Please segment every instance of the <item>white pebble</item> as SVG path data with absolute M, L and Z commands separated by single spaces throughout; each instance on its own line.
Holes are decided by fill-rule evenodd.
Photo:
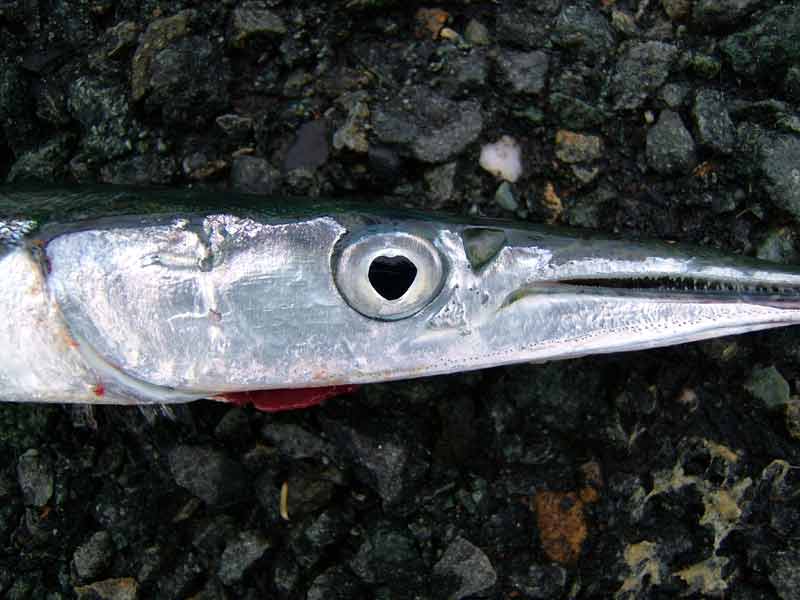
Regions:
M 521 151 L 519 146 L 515 140 L 509 136 L 504 135 L 497 142 L 483 146 L 481 150 L 479 163 L 482 168 L 499 178 L 512 183 L 516 182 L 522 173 Z

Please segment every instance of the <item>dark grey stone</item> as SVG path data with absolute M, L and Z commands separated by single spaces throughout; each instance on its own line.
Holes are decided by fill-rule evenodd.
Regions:
M 446 162 L 459 153 L 478 138 L 483 128 L 483 120 L 479 104 L 470 100 L 455 102 L 424 87 L 405 88 L 400 94 L 378 103 L 372 112 L 372 124 L 374 132 L 378 139 L 386 144 L 395 145 L 418 160 L 431 163 Z
M 744 76 L 755 77 L 773 78 L 786 67 L 800 60 L 800 6 L 794 3 L 774 7 L 769 11 L 754 25 L 745 31 L 733 34 L 722 41 L 720 48 L 736 72 Z
M 545 565 L 534 564 L 530 566 L 526 574 L 510 574 L 509 580 L 513 588 L 530 600 L 545 600 L 564 596 L 567 580 L 567 570 L 557 564 Z
M 335 456 L 335 451 L 332 445 L 297 425 L 290 423 L 275 422 L 266 424 L 261 430 L 261 434 L 264 439 L 276 446 L 281 455 L 294 459 L 330 457 Z
M 536 95 L 541 94 L 547 84 L 547 77 L 549 66 L 549 58 L 547 54 L 541 51 L 523 52 L 505 51 L 497 57 L 497 65 L 501 77 L 514 93 L 521 94 Z
M 777 227 L 769 230 L 764 238 L 758 245 L 756 249 L 756 256 L 760 259 L 782 264 L 795 264 L 800 262 L 800 253 L 798 253 L 794 231 L 789 227 Z
M 433 207 L 440 206 L 452 198 L 455 190 L 455 178 L 457 167 L 457 162 L 452 162 L 429 169 L 425 174 L 425 181 L 426 195 L 431 201 Z
M 616 64 L 610 84 L 610 88 L 616 109 L 635 109 L 640 107 L 649 96 L 665 82 L 669 74 L 670 70 L 678 55 L 678 49 L 673 45 L 656 41 L 636 42 L 627 46 L 623 54 Z
M 696 0 L 692 12 L 693 22 L 701 26 L 714 27 L 729 25 L 749 14 L 764 4 L 764 0 Z
M 334 566 L 321 573 L 312 582 L 305 596 L 306 600 L 349 600 L 356 597 L 360 597 L 358 581 L 344 568 L 340 566 Z
M 225 134 L 232 138 L 245 138 L 251 134 L 253 129 L 254 123 L 252 118 L 235 114 L 226 114 L 220 116 L 215 119 L 216 125 L 225 132 Z
M 498 41 L 525 48 L 535 48 L 544 46 L 547 42 L 546 32 L 550 26 L 553 18 L 560 7 L 560 0 L 544 0 L 533 2 L 520 3 L 510 0 L 506 0 L 497 12 L 495 27 Z
M 54 488 L 54 477 L 53 468 L 50 460 L 36 449 L 30 449 L 20 456 L 17 462 L 17 476 L 19 485 L 22 491 L 24 503 L 28 506 L 41 507 L 48 503 L 53 496 Z
M 646 152 L 648 164 L 656 171 L 663 174 L 674 174 L 687 173 L 694 166 L 696 159 L 694 140 L 677 113 L 669 110 L 663 110 L 657 123 L 648 131 L 646 145 Z
M 327 420 L 323 421 L 323 426 L 340 453 L 355 463 L 357 477 L 376 492 L 386 504 L 391 505 L 402 500 L 424 476 L 429 466 L 428 458 L 420 453 L 411 428 L 397 422 L 391 423 L 375 420 L 360 419 L 353 425 L 341 421 Z
M 165 122 L 172 125 L 183 124 L 199 126 L 229 106 L 228 86 L 231 76 L 230 68 L 223 56 L 222 49 L 205 37 L 193 36 L 178 39 L 154 55 L 150 64 L 149 91 L 146 101 L 148 108 L 160 111 Z
M 243 155 L 234 158 L 231 167 L 230 181 L 233 188 L 239 191 L 251 193 L 270 194 L 274 192 L 278 184 L 280 173 L 265 158 Z
M 284 170 L 289 171 L 300 168 L 312 169 L 323 165 L 328 159 L 330 150 L 329 141 L 328 125 L 326 119 L 318 119 L 302 124 L 298 130 L 295 139 L 287 152 L 284 162 Z
M 155 154 L 147 154 L 128 157 L 110 163 L 102 167 L 100 173 L 100 180 L 106 183 L 137 185 L 167 184 L 173 181 L 178 170 L 177 161 L 171 156 L 162 156 Z
M 559 121 L 563 126 L 572 130 L 579 130 L 591 128 L 597 126 L 605 120 L 606 115 L 602 107 L 596 106 L 584 101 L 579 98 L 560 93 L 553 93 L 549 95 L 548 101 L 550 106 L 558 115 Z
M 489 559 L 483 551 L 464 538 L 457 537 L 447 548 L 441 558 L 434 566 L 434 585 L 439 597 L 457 600 L 485 591 L 496 583 L 497 575 Z
M 574 4 L 570 3 L 561 10 L 555 22 L 552 35 L 553 42 L 557 45 L 576 52 L 579 56 L 593 59 L 604 63 L 615 43 L 615 35 L 606 17 L 591 5 L 578 3 Z
M 769 566 L 770 570 L 768 577 L 779 597 L 783 600 L 795 600 L 800 589 L 800 552 L 794 549 L 775 552 L 771 559 Z
M 98 531 L 91 536 L 88 540 L 78 547 L 73 555 L 73 566 L 78 577 L 82 581 L 89 581 L 98 578 L 113 560 L 113 553 L 115 549 L 111 535 L 105 531 Z
M 246 570 L 259 560 L 271 546 L 270 542 L 257 531 L 250 530 L 242 532 L 226 546 L 220 558 L 217 573 L 221 581 L 227 585 L 233 585 L 241 580 Z
M 733 151 L 736 140 L 736 128 L 728 113 L 725 99 L 721 92 L 714 90 L 700 90 L 696 95 L 692 113 L 699 143 L 717 152 L 726 154 Z
M 370 145 L 368 152 L 368 162 L 371 172 L 377 179 L 387 181 L 394 181 L 399 177 L 402 165 L 402 161 L 396 152 L 386 146 L 374 145 Z
M 406 581 L 421 574 L 422 566 L 419 554 L 414 539 L 406 529 L 387 522 L 381 522 L 369 530 L 356 555 L 350 562 L 351 569 L 362 581 L 372 584 L 399 581 Z
M 85 157 L 95 162 L 102 163 L 131 152 L 133 148 L 133 124 L 126 91 L 122 86 L 110 84 L 101 80 L 88 77 L 82 77 L 73 82 L 69 89 L 67 102 L 70 112 L 81 124 L 83 131 L 81 142 Z
M 761 165 L 765 178 L 765 187 L 773 204 L 789 212 L 797 218 L 800 218 L 800 137 L 792 135 L 781 135 L 779 136 L 765 136 L 761 143 Z
M 778 370 L 773 366 L 763 368 L 757 367 L 752 370 L 749 380 L 745 383 L 745 387 L 752 395 L 763 403 L 767 409 L 773 409 L 782 407 L 789 403 L 790 397 L 790 388 L 788 383 Z
M 226 456 L 223 452 L 210 448 L 198 446 L 178 446 L 169 453 L 169 465 L 176 483 L 210 505 L 224 504 L 241 500 L 248 494 L 247 477 L 241 466 Z
M 287 27 L 279 15 L 268 9 L 266 3 L 257 1 L 248 1 L 242 3 L 234 9 L 231 21 L 231 44 L 238 47 L 243 46 L 250 39 L 256 37 L 277 37 L 287 33 Z
M 11 167 L 7 177 L 8 182 L 36 181 L 50 183 L 60 180 L 66 173 L 66 165 L 70 155 L 73 138 L 72 134 L 63 134 L 35 149 L 21 154 Z

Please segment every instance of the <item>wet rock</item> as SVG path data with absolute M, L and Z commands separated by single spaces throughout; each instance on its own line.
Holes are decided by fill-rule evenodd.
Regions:
M 261 430 L 262 437 L 277 447 L 282 456 L 294 459 L 330 457 L 336 455 L 333 447 L 321 438 L 294 424 L 288 423 L 268 423 Z
M 488 29 L 483 23 L 475 19 L 471 19 L 468 23 L 465 30 L 465 39 L 471 44 L 477 46 L 482 46 L 489 45 L 491 41 Z
M 479 104 L 471 100 L 455 102 L 422 87 L 411 87 L 403 90 L 399 95 L 376 105 L 372 114 L 372 124 L 374 132 L 378 139 L 386 144 L 399 146 L 419 161 L 432 163 L 446 162 L 461 152 L 479 136 L 483 127 L 483 120 Z
M 660 100 L 669 108 L 673 110 L 677 110 L 683 106 L 685 102 L 689 92 L 688 88 L 683 85 L 672 83 L 666 83 L 661 89 L 659 95 Z
M 422 570 L 422 564 L 414 539 L 405 528 L 401 528 L 387 522 L 381 522 L 369 530 L 356 555 L 349 563 L 352 570 L 362 581 L 372 584 L 378 583 L 407 582 L 420 577 Z
M 224 504 L 241 500 L 248 494 L 247 477 L 241 466 L 219 451 L 211 448 L 196 446 L 178 446 L 169 453 L 169 463 L 172 474 L 178 484 L 210 505 Z
M 131 578 L 118 578 L 114 579 L 109 579 L 74 588 L 74 591 L 78 600 L 137 600 L 138 596 L 138 585 L 135 579 Z
M 28 506 L 41 507 L 48 503 L 53 496 L 54 486 L 54 477 L 53 468 L 50 460 L 35 449 L 30 449 L 20 456 L 17 462 L 17 472 L 18 482 L 22 492 L 24 503 Z
M 727 109 L 724 96 L 715 90 L 700 90 L 695 97 L 694 106 L 692 113 L 697 133 L 697 138 L 700 144 L 717 152 L 725 154 L 732 152 L 736 139 L 736 127 L 733 123 Z
M 108 566 L 113 558 L 114 544 L 110 534 L 105 531 L 100 531 L 93 534 L 87 541 L 77 548 L 73 556 L 72 563 L 76 574 L 81 581 L 86 581 L 97 578 Z
M 353 514 L 347 511 L 341 511 L 338 507 L 333 509 L 324 511 L 315 518 L 306 521 L 303 526 L 291 540 L 291 548 L 299 564 L 306 569 L 317 563 L 325 549 L 348 535 L 353 519 Z
M 614 46 L 615 37 L 607 19 L 603 14 L 589 5 L 577 3 L 565 6 L 560 12 L 556 20 L 551 37 L 554 43 L 563 48 L 576 52 L 578 56 L 603 62 Z
M 650 95 L 666 81 L 672 66 L 678 56 L 678 50 L 675 46 L 661 42 L 652 41 L 633 43 L 627 46 L 622 57 L 617 62 L 610 84 L 615 109 L 638 109 Z
M 800 171 L 798 167 L 800 163 L 800 136 L 787 135 L 767 136 L 761 141 L 761 168 L 765 177 L 765 187 L 772 202 L 777 206 L 789 212 L 797 218 L 800 218 Z
M 800 587 L 800 552 L 794 549 L 790 550 L 777 552 L 773 555 L 770 566 L 769 579 L 779 596 L 783 600 L 791 600 L 797 597 L 797 592 Z
M 396 152 L 387 147 L 371 145 L 368 152 L 368 162 L 370 171 L 376 179 L 383 181 L 392 182 L 396 181 L 400 174 L 402 166 L 402 161 Z
M 695 24 L 707 27 L 716 27 L 729 25 L 744 17 L 764 4 L 764 0 L 696 0 L 692 12 L 692 17 Z
M 70 134 L 65 134 L 47 142 L 37 149 L 24 153 L 12 164 L 7 177 L 8 182 L 36 181 L 48 183 L 61 180 L 67 172 L 65 166 L 68 160 L 73 138 Z
M 452 162 L 429 169 L 425 174 L 425 181 L 426 195 L 431 201 L 434 208 L 442 205 L 452 198 L 455 188 L 455 178 L 457 167 L 457 162 Z
M 800 66 L 793 66 L 788 69 L 784 82 L 784 89 L 785 93 L 789 99 L 797 104 L 800 104 Z
M 334 468 L 316 465 L 306 465 L 299 463 L 291 472 L 287 481 L 288 492 L 286 506 L 286 511 L 290 518 L 298 518 L 317 511 L 327 506 L 330 502 L 337 484 L 343 483 L 340 472 Z
M 184 552 L 177 557 L 177 563 L 173 565 L 172 570 L 164 573 L 157 583 L 156 588 L 160 597 L 169 598 L 187 598 L 197 590 L 207 575 L 205 567 L 194 552 Z
M 302 124 L 298 130 L 294 141 L 288 150 L 284 162 L 284 170 L 289 171 L 300 168 L 312 169 L 323 165 L 329 158 L 328 124 L 324 118 Z
M 464 538 L 459 537 L 450 543 L 441 558 L 434 566 L 434 583 L 438 596 L 456 600 L 482 592 L 493 586 L 497 579 L 496 572 L 489 559 L 483 551 Z
M 35 139 L 36 126 L 34 116 L 31 107 L 32 101 L 28 82 L 21 68 L 9 61 L 2 60 L 0 64 L 0 125 L 6 137 L 9 146 L 18 154 L 30 148 Z
M 240 533 L 238 537 L 226 546 L 219 560 L 218 576 L 225 585 L 232 585 L 240 581 L 243 577 L 245 572 L 257 562 L 271 546 L 270 542 L 257 531 L 245 531 Z
M 497 57 L 497 65 L 500 76 L 513 92 L 518 94 L 539 95 L 544 89 L 547 83 L 547 77 L 549 66 L 549 58 L 547 54 L 541 51 L 523 52 L 505 51 Z
M 217 126 L 224 131 L 226 135 L 232 138 L 247 138 L 252 132 L 254 123 L 252 118 L 235 114 L 226 114 L 220 116 L 215 119 Z
M 775 7 L 763 15 L 756 24 L 745 31 L 733 34 L 722 41 L 720 48 L 736 72 L 743 76 L 773 78 L 788 66 L 800 60 L 800 6 L 793 3 Z
M 445 69 L 445 76 L 442 82 L 442 87 L 447 90 L 448 95 L 452 97 L 457 96 L 469 97 L 474 92 L 480 90 L 486 85 L 489 75 L 489 63 L 485 52 L 474 50 L 467 54 L 458 53 L 448 59 Z
M 228 85 L 231 76 L 230 67 L 224 59 L 222 49 L 205 37 L 193 36 L 179 38 L 154 55 L 150 64 L 148 84 L 149 92 L 146 101 L 147 107 L 160 111 L 165 122 L 199 126 L 227 107 L 229 102 Z
M 171 156 L 161 156 L 153 154 L 146 154 L 118 160 L 102 167 L 100 171 L 100 180 L 105 183 L 112 183 L 122 185 L 135 185 L 142 186 L 156 184 L 167 184 L 173 182 L 178 169 L 177 161 Z
M 686 19 L 691 12 L 692 4 L 691 0 L 661 0 L 661 3 L 665 11 L 671 20 L 678 21 Z
M 306 594 L 306 600 L 348 600 L 360 596 L 358 581 L 344 568 L 340 566 L 336 566 L 328 569 L 316 577 L 312 582 Z
M 49 123 L 58 127 L 62 127 L 66 125 L 70 122 L 70 116 L 67 107 L 67 97 L 64 84 L 59 78 L 53 77 L 45 77 L 40 82 L 35 94 L 36 98 L 36 115 L 39 119 Z
M 508 211 L 514 212 L 519 209 L 519 204 L 516 198 L 511 184 L 505 181 L 499 185 L 494 197 L 495 202 L 502 208 Z
M 542 33 L 547 31 L 559 7 L 559 0 L 546 0 L 532 4 L 520 5 L 507 1 L 497 13 L 495 26 L 497 39 L 501 42 L 507 42 L 511 45 L 527 48 L 542 47 L 546 42 L 546 36 Z
M 70 87 L 67 103 L 71 113 L 81 124 L 83 131 L 81 143 L 88 159 L 97 162 L 103 162 L 131 152 L 133 146 L 131 129 L 133 125 L 126 93 L 122 86 L 109 84 L 101 80 L 85 77 L 77 79 Z
M 788 227 L 778 227 L 768 231 L 766 236 L 756 248 L 756 256 L 760 259 L 782 264 L 794 264 L 800 261 L 800 254 L 797 249 L 796 242 L 796 238 L 793 231 Z
M 677 113 L 669 110 L 663 110 L 660 115 L 658 121 L 647 133 L 646 152 L 648 164 L 656 171 L 663 174 L 676 174 L 689 172 L 695 163 L 696 159 L 694 140 Z
M 155 20 L 147 28 L 141 38 L 133 58 L 131 83 L 133 100 L 138 101 L 144 98 L 150 86 L 151 70 L 151 65 L 156 54 L 167 47 L 172 41 L 187 35 L 190 29 L 190 23 L 196 16 L 196 12 L 192 10 L 184 10 L 173 16 Z
M 348 113 L 345 123 L 337 129 L 333 136 L 333 147 L 338 151 L 345 149 L 360 153 L 366 153 L 369 149 L 367 130 L 369 123 L 370 111 L 366 101 L 366 94 L 353 94 L 339 100 L 347 107 Z
M 602 139 L 598 136 L 586 135 L 565 130 L 560 130 L 556 132 L 555 143 L 555 153 L 558 159 L 564 162 L 569 163 L 591 162 L 600 158 L 603 154 L 603 146 Z
M 726 154 L 733 151 L 736 140 L 736 129 L 728 113 L 724 97 L 720 92 L 713 90 L 700 90 L 696 95 L 692 113 L 697 133 L 698 142 L 702 145 L 715 151 Z
M 233 444 L 240 440 L 247 439 L 250 435 L 250 417 L 248 413 L 245 409 L 238 407 L 234 407 L 227 411 L 218 423 L 214 429 L 214 434 L 216 438 L 227 442 Z
M 567 582 L 567 570 L 559 565 L 541 565 L 535 564 L 530 566 L 526 574 L 512 574 L 509 578 L 512 587 L 526 598 L 533 600 L 544 600 L 563 596 Z
M 323 426 L 338 450 L 355 464 L 357 477 L 376 492 L 388 506 L 394 504 L 403 499 L 425 475 L 429 465 L 428 460 L 420 451 L 412 425 L 406 426 L 398 422 L 389 424 L 383 421 L 360 419 L 356 425 L 347 424 L 341 421 L 325 420 Z
M 745 384 L 745 388 L 756 398 L 762 402 L 766 408 L 771 409 L 779 408 L 789 403 L 790 399 L 790 388 L 788 383 L 780 373 L 774 366 L 763 368 L 754 368 L 749 379 Z
M 231 167 L 230 181 L 233 188 L 237 191 L 269 195 L 274 192 L 277 187 L 280 177 L 280 173 L 265 158 L 243 155 L 234 158 Z
M 266 37 L 277 37 L 287 33 L 287 28 L 281 17 L 268 9 L 266 3 L 255 1 L 248 1 L 240 4 L 233 12 L 231 23 L 231 31 L 230 42 L 232 46 L 242 48 L 251 38 Z
M 564 125 L 573 129 L 585 129 L 597 126 L 605 120 L 605 113 L 601 107 L 595 106 L 578 98 L 563 93 L 555 92 L 549 95 L 548 101 L 550 106 L 559 116 L 559 120 Z

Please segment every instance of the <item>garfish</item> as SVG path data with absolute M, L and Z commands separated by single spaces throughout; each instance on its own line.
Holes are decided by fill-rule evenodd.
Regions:
M 800 323 L 800 269 L 666 243 L 635 243 L 511 221 L 484 221 L 383 208 L 373 204 L 272 199 L 236 193 L 106 187 L 0 188 L 0 400 L 67 403 L 165 404 L 206 398 L 252 403 L 267 411 L 310 405 L 360 384 L 662 346 Z

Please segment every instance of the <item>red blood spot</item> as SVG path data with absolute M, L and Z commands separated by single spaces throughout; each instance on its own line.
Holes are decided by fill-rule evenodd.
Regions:
M 99 383 L 95 385 L 94 385 L 92 389 L 93 393 L 98 397 L 103 397 L 105 394 L 105 389 L 103 384 Z
M 261 390 L 220 394 L 215 398 L 241 406 L 251 404 L 258 410 L 266 412 L 277 412 L 305 408 L 318 405 L 322 402 L 333 397 L 353 392 L 357 389 L 358 385 L 341 385 L 328 387 L 312 388 Z

